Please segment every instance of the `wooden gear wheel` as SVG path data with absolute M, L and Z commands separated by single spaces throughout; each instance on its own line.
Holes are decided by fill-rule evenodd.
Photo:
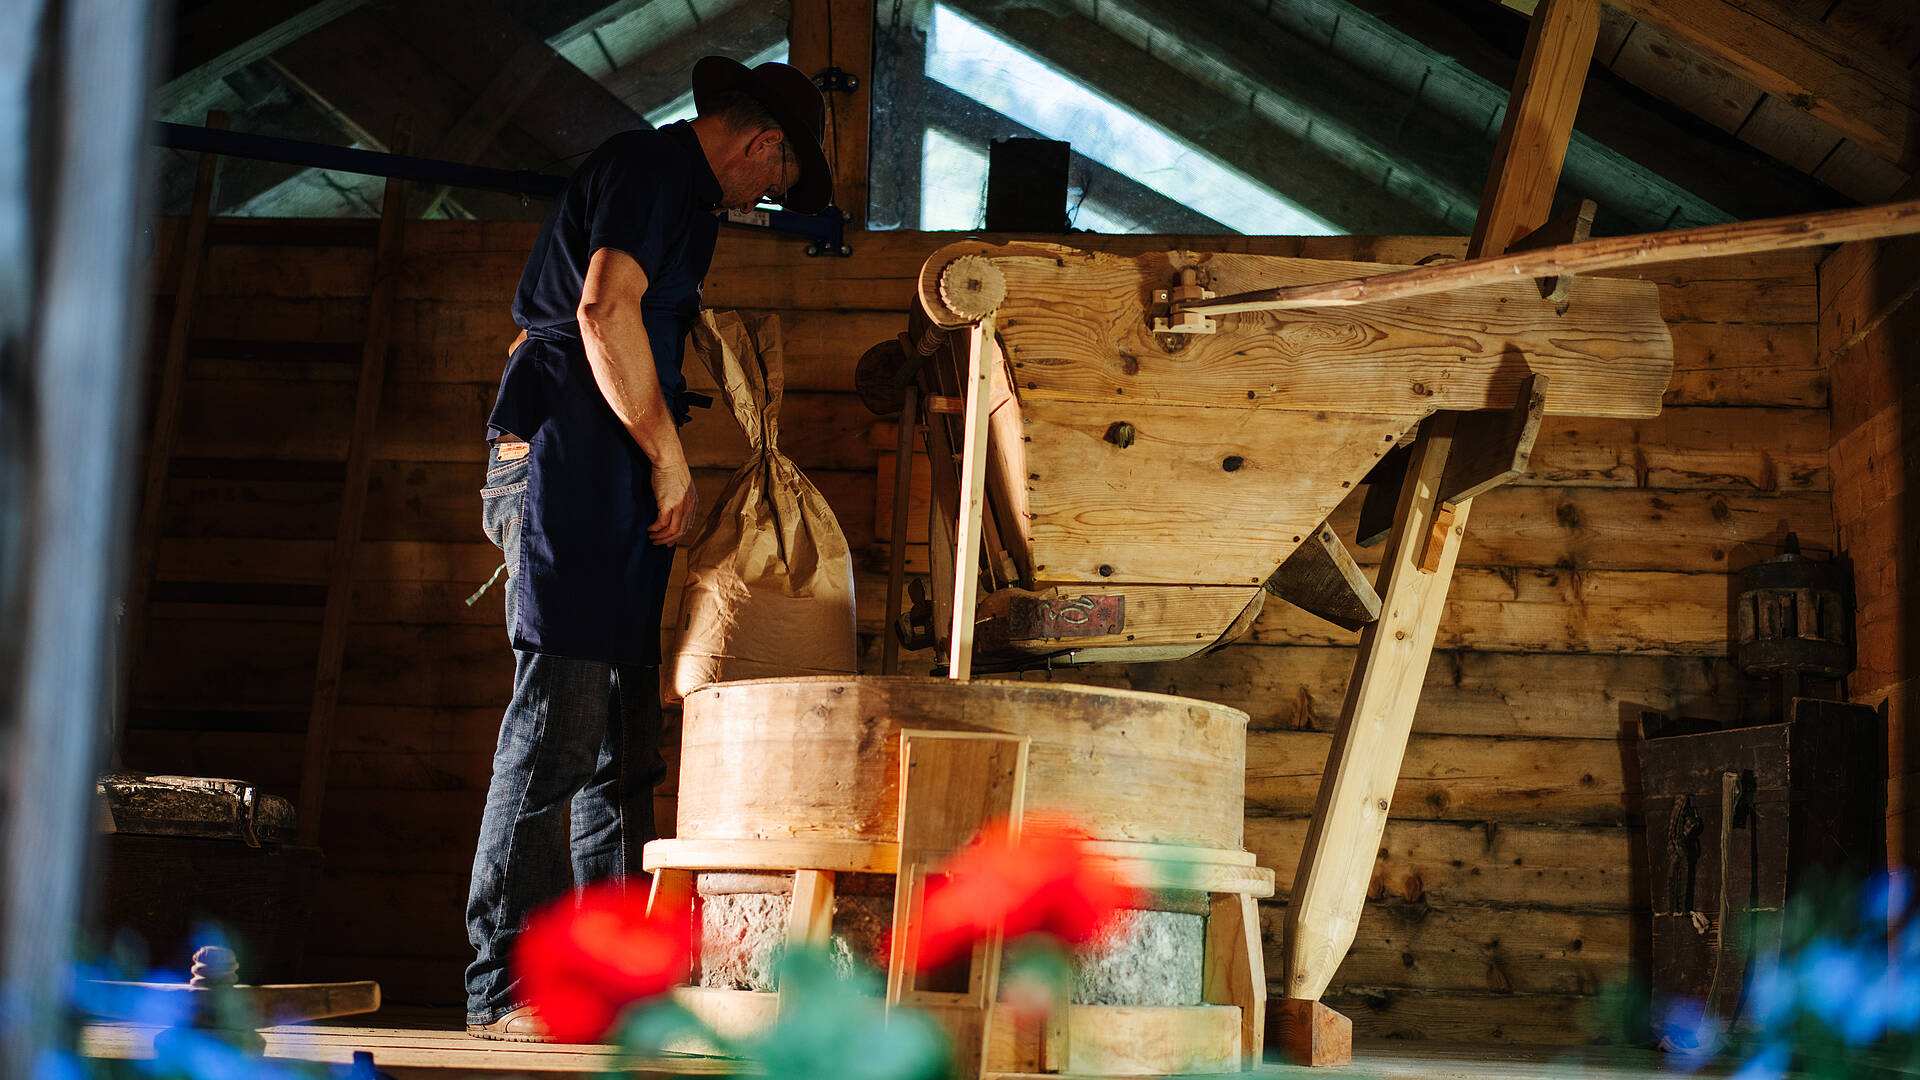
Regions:
M 1006 299 L 1006 283 L 1003 275 L 990 259 L 977 255 L 961 255 L 948 264 L 941 273 L 939 281 L 940 300 L 951 312 L 966 322 L 975 322 L 992 313 Z

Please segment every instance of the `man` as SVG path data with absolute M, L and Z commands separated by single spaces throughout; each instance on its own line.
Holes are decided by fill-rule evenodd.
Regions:
M 723 57 L 706 57 L 694 67 L 695 121 L 617 135 L 589 156 L 556 202 L 530 255 L 512 307 L 520 327 L 489 422 L 491 449 L 482 500 L 484 529 L 505 556 L 507 622 L 516 665 L 513 695 L 503 718 L 472 876 L 466 919 L 476 958 L 467 970 L 468 1033 L 485 1038 L 537 1042 L 547 1034 L 536 1013 L 519 998 L 508 964 L 527 914 L 575 886 L 640 872 L 640 847 L 653 836 L 651 793 L 665 770 L 659 755 L 659 628 L 674 545 L 695 522 L 696 497 L 676 426 L 686 421 L 681 359 L 717 236 L 717 208 L 748 208 L 765 198 L 807 212 L 827 203 L 832 182 L 821 147 L 824 102 L 807 77 L 783 63 L 747 67 Z

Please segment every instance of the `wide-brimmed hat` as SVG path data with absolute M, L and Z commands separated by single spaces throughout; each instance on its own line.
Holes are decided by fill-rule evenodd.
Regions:
M 691 80 L 696 107 L 704 113 L 712 97 L 731 91 L 743 91 L 763 106 L 777 120 L 801 166 L 801 178 L 786 194 L 782 204 L 788 209 L 809 213 L 822 209 L 832 198 L 833 179 L 822 147 L 826 111 L 823 97 L 812 81 L 797 69 L 785 63 L 769 62 L 750 68 L 725 56 L 706 56 L 694 65 Z

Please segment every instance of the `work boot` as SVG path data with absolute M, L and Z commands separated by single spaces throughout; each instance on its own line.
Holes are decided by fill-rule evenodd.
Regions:
M 510 1010 L 489 1024 L 468 1024 L 466 1030 L 470 1036 L 485 1039 L 518 1042 L 557 1042 L 532 1005 L 521 1005 Z

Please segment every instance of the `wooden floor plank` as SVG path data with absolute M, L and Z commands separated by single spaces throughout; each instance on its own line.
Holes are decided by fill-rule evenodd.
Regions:
M 399 1008 L 334 1022 L 264 1029 L 269 1058 L 333 1064 L 350 1063 L 355 1050 L 371 1050 L 377 1067 L 401 1080 L 413 1077 L 492 1077 L 594 1073 L 625 1067 L 632 1078 L 758 1075 L 758 1069 L 744 1061 L 677 1054 L 633 1064 L 598 1045 L 486 1043 L 466 1036 L 455 1011 Z M 1322 1080 L 1478 1080 L 1547 1080 L 1572 1075 L 1617 1080 L 1661 1077 L 1658 1056 L 1648 1051 L 1607 1047 L 1573 1049 L 1500 1046 L 1462 1046 L 1391 1040 L 1360 1040 L 1352 1067 L 1313 1070 Z M 124 1023 L 89 1024 L 81 1033 L 81 1051 L 86 1057 L 135 1061 L 152 1057 L 155 1027 Z M 1296 1076 L 1300 1071 L 1271 1062 L 1253 1071 L 1188 1080 Z

